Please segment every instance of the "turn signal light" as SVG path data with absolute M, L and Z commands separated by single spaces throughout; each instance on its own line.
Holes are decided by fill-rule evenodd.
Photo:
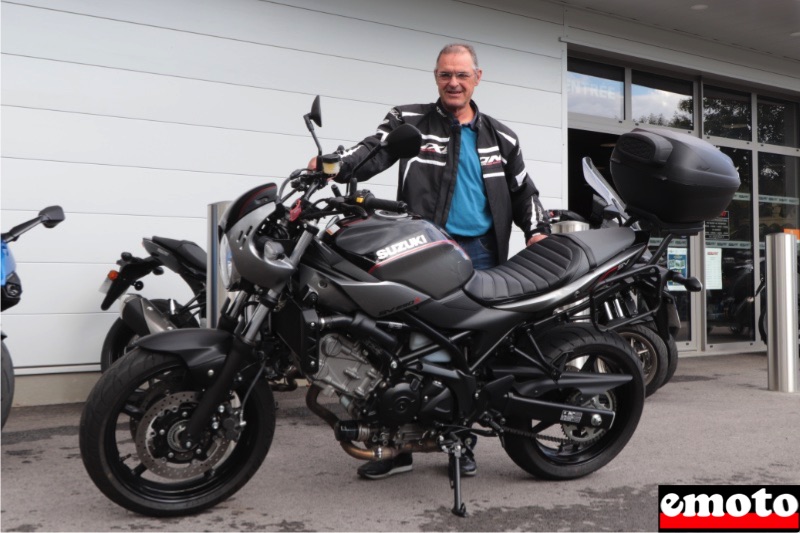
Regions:
M 113 281 L 117 279 L 119 275 L 119 272 L 114 270 L 110 271 L 109 271 L 107 275 L 107 278 Z

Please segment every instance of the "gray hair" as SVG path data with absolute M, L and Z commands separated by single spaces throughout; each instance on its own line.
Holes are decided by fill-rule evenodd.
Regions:
M 439 53 L 436 60 L 436 66 L 438 66 L 438 62 L 442 55 L 457 53 L 465 51 L 471 55 L 474 70 L 478 71 L 478 62 L 477 55 L 474 48 L 470 45 L 465 43 L 452 43 L 443 47 Z

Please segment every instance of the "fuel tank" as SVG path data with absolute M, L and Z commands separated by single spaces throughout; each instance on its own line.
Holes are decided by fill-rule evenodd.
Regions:
M 399 214 L 378 211 L 373 215 L 365 219 L 355 219 L 342 224 L 332 237 L 332 244 L 339 253 L 380 280 L 397 282 L 439 299 L 464 285 L 473 273 L 472 263 L 464 251 L 442 230 L 435 225 L 415 215 Z

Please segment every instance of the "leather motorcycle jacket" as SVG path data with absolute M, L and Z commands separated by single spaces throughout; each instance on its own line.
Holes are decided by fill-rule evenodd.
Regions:
M 461 139 L 461 127 L 454 117 L 439 102 L 398 106 L 391 109 L 375 133 L 342 154 L 342 168 L 339 175 L 345 182 L 351 171 L 393 129 L 404 123 L 414 125 L 422 134 L 422 146 L 418 156 L 400 160 L 399 169 L 398 198 L 407 203 L 411 211 L 443 228 L 447 220 L 455 188 Z M 475 113 L 473 127 L 477 132 L 477 149 L 497 245 L 498 261 L 507 260 L 512 222 L 524 231 L 526 242 L 534 233 L 549 233 L 549 219 L 539 200 L 539 194 L 526 170 L 518 139 L 515 133 L 497 120 L 479 112 L 477 106 L 472 102 Z M 360 181 L 366 180 L 390 167 L 395 161 L 386 151 L 382 151 L 357 171 L 356 178 Z

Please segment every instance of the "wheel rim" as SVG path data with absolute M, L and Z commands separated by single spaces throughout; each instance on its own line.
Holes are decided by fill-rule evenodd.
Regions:
M 641 363 L 644 376 L 645 385 L 649 385 L 653 380 L 657 373 L 657 358 L 655 354 L 656 348 L 644 335 L 631 331 L 623 331 L 619 334 L 627 340 L 633 349 Z
M 188 456 L 185 449 L 168 458 L 169 451 L 176 452 L 166 441 L 159 441 L 158 430 L 165 429 L 165 436 L 170 428 L 174 431 L 169 437 L 173 445 L 178 442 L 175 430 L 179 423 L 168 420 L 158 426 L 157 411 L 172 410 L 178 400 L 188 410 L 185 419 L 189 419 L 192 404 L 196 405 L 197 395 L 191 391 L 175 391 L 186 381 L 186 371 L 180 364 L 170 368 L 155 371 L 130 392 L 115 408 L 116 416 L 105 428 L 104 449 L 110 469 L 114 471 L 115 477 L 128 491 L 152 502 L 173 503 L 194 500 L 210 495 L 220 488 L 228 485 L 241 469 L 239 465 L 247 459 L 256 440 L 255 432 L 246 426 L 237 443 L 205 434 L 199 447 L 202 454 L 199 465 L 190 457 L 198 447 L 193 447 Z M 244 413 L 245 419 L 255 415 L 249 401 Z M 238 397 L 235 393 L 230 401 L 236 403 Z M 158 392 L 150 394 L 151 389 Z
M 551 463 L 561 465 L 572 465 L 590 462 L 599 456 L 616 441 L 620 433 L 624 430 L 632 408 L 626 400 L 633 391 L 633 385 L 629 383 L 593 397 L 578 400 L 581 395 L 576 390 L 560 391 L 554 392 L 546 399 L 572 405 L 578 405 L 615 411 L 615 420 L 608 429 L 597 429 L 580 428 L 574 424 L 529 423 L 529 431 L 537 433 L 537 437 L 531 440 L 539 453 Z M 631 370 L 623 368 L 608 357 L 601 353 L 582 354 L 572 354 L 566 364 L 566 371 L 579 372 L 629 374 Z

